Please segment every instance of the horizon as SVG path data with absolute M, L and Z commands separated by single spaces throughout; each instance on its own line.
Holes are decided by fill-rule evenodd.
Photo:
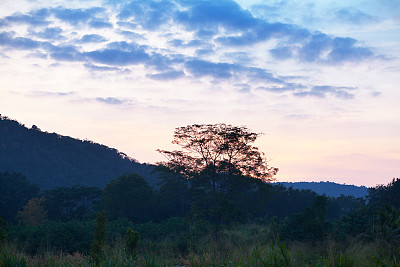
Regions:
M 223 123 L 247 127 L 254 132 L 264 133 L 254 144 L 270 158 L 270 165 L 278 168 L 277 182 L 324 181 L 370 187 L 388 183 L 400 175 L 400 75 L 400 2 L 338 1 L 333 3 L 308 1 L 246 1 L 242 0 L 204 1 L 170 0 L 156 1 L 98 0 L 86 1 L 80 0 L 64 1 L 5 0 L 0 13 L 0 113 L 25 125 L 37 125 L 40 129 L 83 140 L 87 139 L 114 148 L 141 162 L 154 163 L 164 159 L 155 149 L 177 149 L 172 143 L 174 128 L 197 123 Z
M 371 188 L 380 185 L 386 185 L 393 180 L 390 180 L 388 183 L 372 185 L 373 186 L 369 186 L 362 184 L 355 184 L 343 183 L 333 182 L 328 179 L 324 178 L 325 180 L 314 179 L 310 177 L 306 178 L 302 179 L 304 180 L 298 180 L 294 181 L 289 178 L 282 178 L 271 181 L 271 183 L 334 183 L 338 185 L 346 185 L 351 186 Z M 33 129 L 35 126 L 35 129 L 41 132 L 46 133 L 55 133 L 60 136 L 67 137 L 82 141 L 88 141 L 96 144 L 103 145 L 112 149 L 116 149 L 119 153 L 121 153 L 125 155 L 129 158 L 139 163 L 144 164 L 154 164 L 156 163 L 141 162 L 140 160 L 131 157 L 122 151 L 116 148 L 108 146 L 107 144 L 102 144 L 90 139 L 84 139 L 84 140 L 71 136 L 65 135 L 58 133 L 45 130 L 43 130 L 38 126 L 33 124 L 31 127 L 26 126 L 25 124 L 19 121 L 9 117 L 2 114 L 0 114 L 0 118 L 8 120 L 16 121 L 17 122 L 24 127 L 28 129 Z M 393 177 L 394 180 L 397 177 Z

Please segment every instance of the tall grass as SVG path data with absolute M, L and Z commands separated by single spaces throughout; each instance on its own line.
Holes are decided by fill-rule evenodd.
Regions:
M 319 243 L 303 242 L 285 242 L 276 237 L 268 225 L 256 225 L 248 224 L 235 226 L 223 231 L 218 242 L 214 238 L 212 231 L 200 237 L 194 237 L 187 235 L 166 236 L 157 240 L 143 239 L 134 255 L 125 251 L 124 244 L 121 239 L 114 241 L 111 245 L 104 248 L 105 259 L 97 265 L 103 267 L 114 266 L 238 266 L 288 266 L 292 267 L 303 266 L 339 266 L 348 267 L 381 266 L 399 266 L 400 249 L 396 254 L 385 252 L 385 246 L 380 242 L 371 242 L 365 243 L 357 239 L 349 240 L 345 243 L 337 242 L 332 239 Z M 36 255 L 30 255 L 17 250 L 15 246 L 8 244 L 0 250 L 0 267 L 23 266 L 95 266 L 91 261 L 89 255 L 78 253 L 68 254 L 60 252 L 46 252 Z

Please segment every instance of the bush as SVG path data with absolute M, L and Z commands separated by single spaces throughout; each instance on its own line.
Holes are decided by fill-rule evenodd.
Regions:
M 73 253 L 77 251 L 84 253 L 88 252 L 93 236 L 93 221 L 79 221 L 74 220 L 67 222 L 50 222 L 46 224 L 33 226 L 23 225 L 10 225 L 9 238 L 11 242 L 15 242 L 20 248 L 31 254 L 34 254 L 50 250 L 53 251 L 62 251 L 68 253 Z
M 125 245 L 125 249 L 128 254 L 132 255 L 136 254 L 136 250 L 138 245 L 139 245 L 141 236 L 140 235 L 137 231 L 133 231 L 133 229 L 129 227 L 125 236 L 125 242 L 124 240 Z
M 92 259 L 95 263 L 99 263 L 104 260 L 105 256 L 104 250 L 106 245 L 106 230 L 107 218 L 105 214 L 105 212 L 100 212 L 97 216 L 94 229 L 94 235 L 93 242 L 90 248 L 90 255 Z

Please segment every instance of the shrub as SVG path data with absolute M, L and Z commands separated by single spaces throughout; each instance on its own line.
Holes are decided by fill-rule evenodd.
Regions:
M 135 255 L 136 253 L 137 246 L 139 245 L 141 237 L 139 233 L 131 228 L 128 228 L 127 232 L 125 236 L 125 242 L 124 240 L 125 245 L 125 249 L 128 254 Z
M 93 261 L 98 264 L 99 263 L 104 260 L 105 256 L 104 250 L 106 245 L 106 228 L 107 218 L 105 214 L 105 212 L 100 212 L 97 216 L 95 224 L 94 233 L 94 237 L 92 245 L 90 248 L 90 255 Z

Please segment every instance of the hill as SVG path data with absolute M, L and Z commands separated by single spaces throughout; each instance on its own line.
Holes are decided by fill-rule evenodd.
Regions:
M 293 186 L 293 189 L 308 189 L 313 191 L 319 194 L 325 194 L 332 197 L 338 197 L 342 194 L 346 196 L 347 195 L 358 197 L 365 197 L 368 193 L 368 188 L 364 186 L 357 186 L 353 185 L 339 184 L 331 182 L 280 182 L 276 184 L 281 184 L 288 188 Z
M 28 128 L 16 121 L 0 115 L 0 172 L 19 172 L 24 174 L 30 182 L 37 184 L 41 190 L 51 189 L 57 187 L 68 187 L 76 185 L 103 187 L 112 179 L 117 177 L 125 173 L 136 173 L 144 177 L 153 186 L 157 184 L 158 180 L 151 172 L 154 166 L 140 163 L 115 149 L 87 140 L 80 140 L 54 133 L 43 132 L 38 127 L 34 126 Z

